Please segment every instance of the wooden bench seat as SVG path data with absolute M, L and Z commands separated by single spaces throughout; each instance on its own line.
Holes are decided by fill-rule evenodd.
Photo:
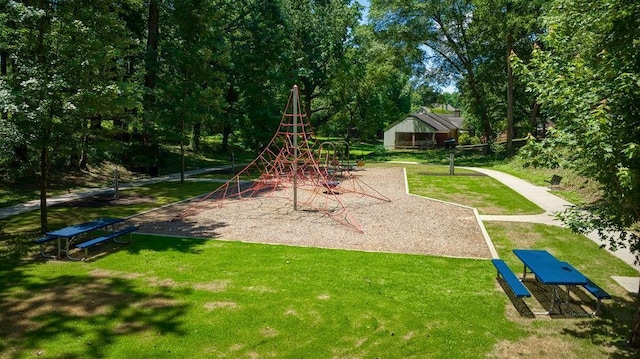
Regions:
M 509 287 L 515 296 L 519 298 L 526 297 L 531 297 L 531 293 L 529 291 L 513 272 L 502 259 L 492 259 L 492 263 L 496 268 L 498 275 L 498 277 L 502 277 L 505 282 Z
M 115 239 L 126 234 L 132 235 L 131 233 L 138 230 L 138 227 L 132 226 L 134 227 L 129 227 L 121 230 L 106 234 L 105 235 L 76 245 L 76 248 L 84 249 L 85 254 L 82 260 L 86 259 L 88 255 L 88 248 L 96 245 L 106 241 L 112 239 L 117 243 L 125 244 L 131 241 L 125 242 L 118 241 Z

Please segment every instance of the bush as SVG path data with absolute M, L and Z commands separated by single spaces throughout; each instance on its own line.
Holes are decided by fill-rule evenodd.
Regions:
M 459 144 L 462 145 L 477 145 L 481 143 L 480 139 L 478 137 L 472 136 L 467 133 L 463 133 L 459 135 L 458 140 Z
M 549 168 L 553 169 L 560 167 L 560 160 L 561 156 L 550 146 L 545 146 L 545 141 L 539 141 L 533 137 L 530 137 L 525 145 L 518 150 L 518 156 L 522 161 L 524 167 L 543 168 Z
M 389 151 L 388 150 L 384 145 L 379 145 L 375 147 L 374 152 L 374 157 L 379 160 L 385 160 L 387 156 Z

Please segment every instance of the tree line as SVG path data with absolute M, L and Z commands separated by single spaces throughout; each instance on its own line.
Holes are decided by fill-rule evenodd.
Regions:
M 409 96 L 406 86 L 410 71 L 408 65 L 360 23 L 362 6 L 346 0 L 309 1 L 275 0 L 148 0 L 61 0 L 5 1 L 0 2 L 0 111 L 1 131 L 0 174 L 5 179 L 40 178 L 41 204 L 45 203 L 50 168 L 85 167 L 88 163 L 109 160 L 115 163 L 138 166 L 153 174 L 163 165 L 162 146 L 168 144 L 179 145 L 183 154 L 187 149 L 198 151 L 203 136 L 213 134 L 222 136 L 222 152 L 233 142 L 257 151 L 268 142 L 277 126 L 290 89 L 297 82 L 303 95 L 304 109 L 316 127 L 331 134 L 347 136 L 354 133 L 365 138 L 375 138 L 376 130 L 408 110 Z M 46 227 L 46 206 L 42 206 L 43 231 Z

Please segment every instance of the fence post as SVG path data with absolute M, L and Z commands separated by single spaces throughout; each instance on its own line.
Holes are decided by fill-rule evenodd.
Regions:
M 453 151 L 452 151 L 449 156 L 449 169 L 450 175 L 454 175 L 454 156 L 455 156 Z

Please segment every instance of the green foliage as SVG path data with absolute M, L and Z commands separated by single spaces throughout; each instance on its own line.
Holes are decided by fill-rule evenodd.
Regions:
M 442 83 L 456 82 L 461 98 L 453 105 L 465 108 L 465 125 L 470 129 L 482 134 L 487 142 L 493 142 L 496 134 L 502 132 L 505 126 L 502 122 L 507 117 L 506 112 L 507 105 L 505 96 L 508 47 L 506 39 L 512 38 L 511 50 L 528 59 L 534 44 L 543 31 L 539 19 L 544 2 L 527 0 L 509 1 L 477 1 L 455 0 L 417 1 L 373 1 L 370 14 L 374 21 L 376 32 L 390 43 L 405 50 L 407 61 L 413 62 L 417 78 Z M 532 125 L 526 119 L 532 118 L 533 95 L 525 93 L 524 79 L 516 79 L 515 118 L 519 120 L 515 127 L 523 135 L 532 130 Z M 422 49 L 421 53 L 414 54 L 415 49 Z
M 581 174 L 598 182 L 602 191 L 602 200 L 583 208 L 568 211 L 562 216 L 574 230 L 584 232 L 598 230 L 612 247 L 625 246 L 637 253 L 640 249 L 640 238 L 636 232 L 640 218 L 640 160 L 637 149 L 640 112 L 636 104 L 640 101 L 640 68 L 636 59 L 640 43 L 638 31 L 640 4 L 621 1 L 557 0 L 546 16 L 550 31 L 545 40 L 545 49 L 537 49 L 529 67 L 525 67 L 518 61 L 514 62 L 520 71 L 530 77 L 530 88 L 556 123 L 557 136 L 542 145 L 566 150 L 566 163 Z
M 382 160 L 383 161 L 387 159 L 389 152 L 389 150 L 383 145 L 379 145 L 377 146 L 376 146 L 373 152 L 373 156 L 378 160 Z
M 465 133 L 460 134 L 458 138 L 458 143 L 461 145 L 477 145 L 481 143 L 481 142 L 479 138 L 475 136 L 471 136 L 470 134 L 465 132 Z
M 131 59 L 140 48 L 126 21 L 114 9 L 121 6 L 133 12 L 139 9 L 137 2 L 109 1 L 93 4 L 91 8 L 78 1 L 67 1 L 53 6 L 46 2 L 30 5 L 14 2 L 5 5 L 13 19 L 23 19 L 19 22 L 6 22 L 0 25 L 9 34 L 1 47 L 4 56 L 12 57 L 0 77 L 0 93 L 4 94 L 0 103 L 3 133 L 0 137 L 0 144 L 4 150 L 0 164 L 4 164 L 9 178 L 45 176 L 50 165 L 56 168 L 72 165 L 86 166 L 88 155 L 96 138 L 109 135 L 109 130 L 102 124 L 104 120 L 119 121 L 124 128 L 129 114 L 139 109 L 140 91 L 130 80 L 136 80 L 136 74 L 122 59 Z
M 542 142 L 533 137 L 530 137 L 524 146 L 519 149 L 517 155 L 523 162 L 525 166 L 530 166 L 536 168 L 542 167 L 547 168 L 557 168 L 560 166 L 561 156 L 559 149 L 547 145 L 548 142 Z M 553 137 L 553 130 L 547 134 Z

